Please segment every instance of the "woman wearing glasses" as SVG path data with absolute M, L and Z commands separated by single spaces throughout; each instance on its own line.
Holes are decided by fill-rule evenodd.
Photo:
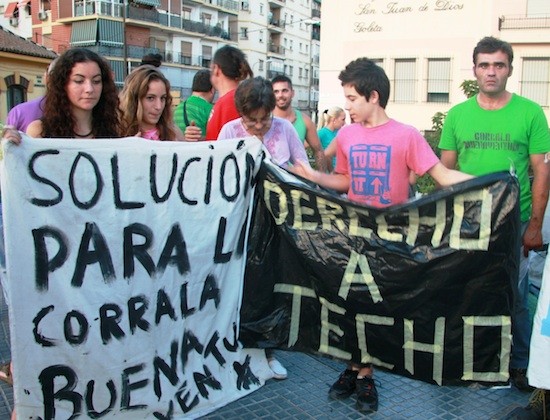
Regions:
M 261 140 L 271 155 L 272 162 L 285 169 L 289 169 L 293 163 L 299 160 L 309 165 L 307 155 L 302 142 L 299 139 L 296 131 L 290 122 L 284 119 L 272 116 L 272 112 L 275 107 L 275 98 L 271 82 L 261 77 L 255 77 L 241 82 L 235 93 L 235 103 L 237 110 L 241 117 L 225 124 L 219 134 L 218 140 L 248 136 L 256 136 Z
M 270 154 L 273 162 L 285 169 L 290 169 L 297 160 L 302 161 L 304 165 L 309 165 L 308 158 L 304 146 L 292 124 L 288 120 L 272 116 L 272 112 L 275 107 L 275 98 L 271 82 L 261 77 L 255 77 L 241 82 L 235 93 L 235 103 L 237 110 L 241 117 L 226 123 L 221 130 L 217 140 L 229 139 L 250 136 L 255 136 L 260 139 Z M 287 370 L 274 356 L 272 349 L 266 349 L 266 355 L 269 366 L 273 372 L 275 379 L 287 379 Z

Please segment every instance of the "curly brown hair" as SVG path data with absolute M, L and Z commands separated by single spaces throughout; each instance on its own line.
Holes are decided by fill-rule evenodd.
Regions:
M 176 133 L 172 115 L 172 97 L 170 93 L 170 84 L 166 77 L 155 66 L 149 65 L 142 65 L 133 70 L 126 79 L 123 89 L 120 94 L 120 118 L 122 126 L 122 136 L 133 136 L 140 131 L 140 123 L 143 117 L 143 110 L 141 105 L 141 101 L 147 94 L 151 82 L 157 80 L 163 82 L 166 88 L 166 100 L 164 109 L 157 124 L 158 133 L 161 140 L 176 140 Z
M 74 129 L 76 121 L 71 111 L 71 105 L 66 90 L 66 86 L 69 80 L 72 70 L 76 63 L 94 62 L 98 65 L 101 72 L 102 90 L 100 98 L 92 113 L 92 133 L 94 138 L 105 138 L 120 137 L 120 124 L 117 111 L 119 102 L 118 95 L 111 68 L 107 61 L 91 50 L 80 48 L 72 48 L 60 55 L 54 67 L 48 77 L 47 88 L 44 104 L 44 113 L 41 119 L 42 125 L 42 136 L 48 138 L 56 137 L 63 138 L 75 138 Z

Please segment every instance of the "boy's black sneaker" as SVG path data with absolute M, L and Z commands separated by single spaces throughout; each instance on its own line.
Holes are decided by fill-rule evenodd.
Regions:
M 369 377 L 365 377 L 356 380 L 356 393 L 357 397 L 356 406 L 357 410 L 361 412 L 366 412 L 377 411 L 378 407 L 378 393 L 373 379 Z
M 348 397 L 355 391 L 358 372 L 353 370 L 346 369 L 345 371 L 341 373 L 338 379 L 331 387 L 329 391 L 329 397 L 333 399 L 343 399 Z

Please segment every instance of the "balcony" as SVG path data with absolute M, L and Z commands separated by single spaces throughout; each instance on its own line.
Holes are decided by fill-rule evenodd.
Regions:
M 268 24 L 268 30 L 272 31 L 273 32 L 282 33 L 284 30 L 284 22 L 279 19 L 274 18 L 270 18 Z
M 213 7 L 213 8 L 233 14 L 237 15 L 239 11 L 240 7 L 240 2 L 235 0 L 188 0 L 192 3 Z
M 514 29 L 550 29 L 550 16 L 546 15 L 535 16 L 531 17 L 521 16 L 515 15 L 517 16 L 503 16 L 499 17 L 499 30 Z
M 148 22 L 156 23 L 160 23 L 160 15 L 158 11 L 154 8 L 140 8 L 129 5 L 128 8 L 127 18 L 130 19 Z
M 286 0 L 270 0 L 268 1 L 270 9 L 271 8 L 280 8 L 284 6 L 285 6 Z
M 285 50 L 284 46 L 275 44 L 269 44 L 268 47 L 268 56 L 270 53 L 282 56 L 284 56 L 285 52 Z

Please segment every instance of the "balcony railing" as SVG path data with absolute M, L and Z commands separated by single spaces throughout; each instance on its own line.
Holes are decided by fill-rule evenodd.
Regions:
M 280 45 L 273 44 L 269 44 L 269 52 L 277 54 L 284 55 L 285 54 L 285 50 L 284 46 Z
M 550 29 L 550 15 L 546 15 L 532 16 L 528 17 L 515 15 L 516 16 L 503 16 L 499 17 L 499 30 L 508 29 Z

